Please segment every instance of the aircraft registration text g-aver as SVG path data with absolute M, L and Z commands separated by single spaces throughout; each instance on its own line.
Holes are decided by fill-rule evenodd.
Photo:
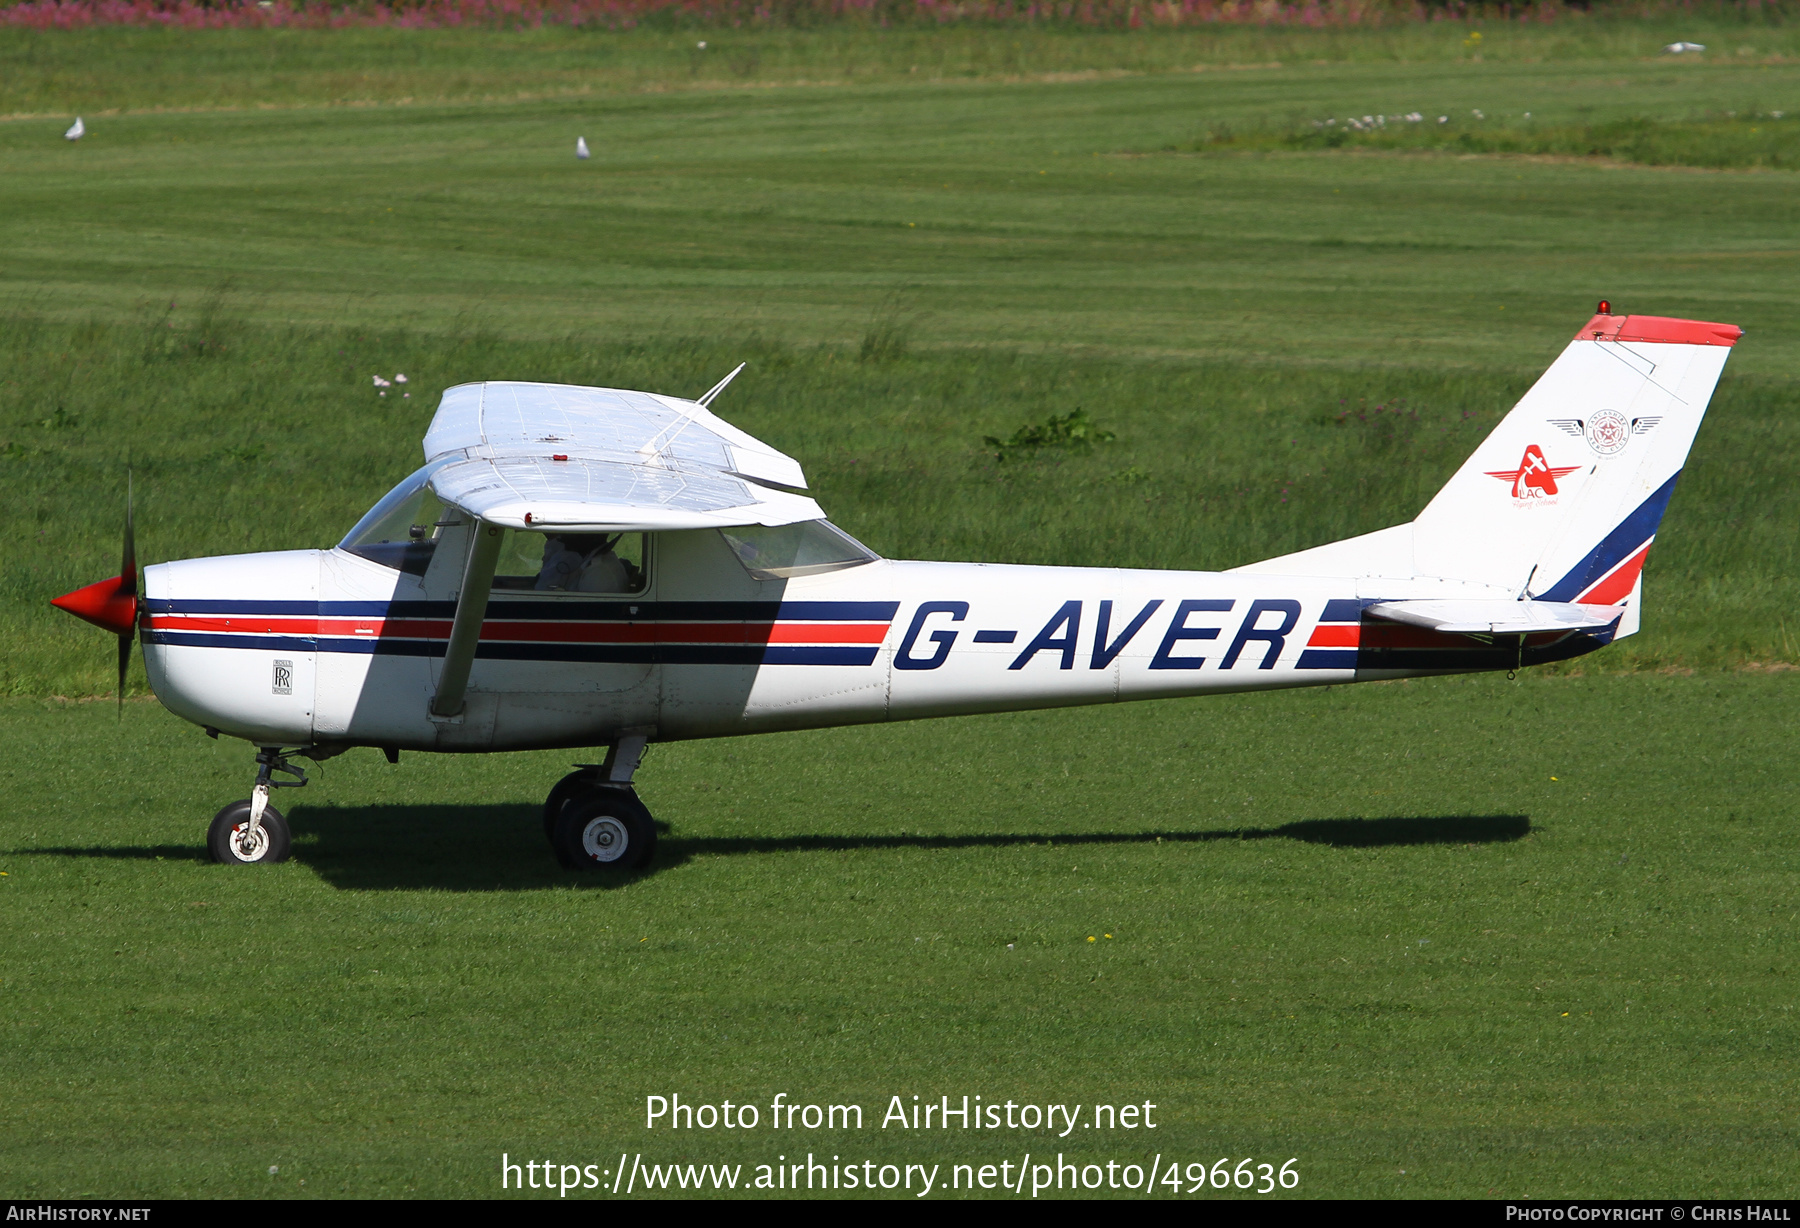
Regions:
M 1164 605 L 1174 610 L 1146 667 L 1152 670 L 1198 670 L 1208 662 L 1205 656 L 1178 653 L 1178 647 L 1190 641 L 1218 641 L 1224 625 L 1201 625 L 1209 616 L 1230 614 L 1239 603 L 1234 598 L 1191 598 L 1174 601 L 1152 596 L 1114 632 L 1114 600 L 1097 599 L 1089 636 L 1083 639 L 1083 612 L 1088 603 L 1080 599 L 1063 600 L 1042 627 L 1026 638 L 1016 629 L 968 627 L 970 642 L 979 645 L 1023 645 L 1007 666 L 1008 671 L 1021 670 L 1046 656 L 1058 669 L 1073 670 L 1079 658 L 1091 670 L 1107 669 L 1125 652 Z M 967 620 L 971 603 L 951 600 L 920 603 L 899 645 L 893 662 L 896 670 L 934 670 L 946 665 L 961 632 L 953 625 Z M 1232 669 L 1252 641 L 1262 646 L 1256 668 L 1273 670 L 1302 615 L 1301 602 L 1285 598 L 1260 598 L 1252 600 L 1217 668 Z M 924 656 L 915 651 L 927 622 L 937 615 L 948 625 L 928 635 L 935 648 Z

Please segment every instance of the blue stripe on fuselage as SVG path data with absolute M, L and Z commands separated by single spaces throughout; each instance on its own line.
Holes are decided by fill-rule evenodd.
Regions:
M 1362 610 L 1367 606 L 1379 602 L 1379 597 L 1368 599 L 1329 599 L 1318 621 L 1326 623 L 1355 623 L 1360 621 Z
M 646 622 L 716 621 L 891 621 L 900 605 L 898 601 L 672 602 L 632 602 L 626 597 L 603 601 L 531 598 L 496 595 L 490 598 L 485 617 L 548 621 L 623 621 Z M 386 618 L 453 618 L 456 606 L 454 601 L 290 601 L 243 599 L 180 599 L 150 598 L 143 603 L 150 614 L 212 614 Z

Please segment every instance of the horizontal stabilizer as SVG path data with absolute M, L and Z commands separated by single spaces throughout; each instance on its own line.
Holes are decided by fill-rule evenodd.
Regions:
M 1622 607 L 1536 601 L 1479 600 L 1447 600 L 1386 601 L 1369 606 L 1365 612 L 1381 619 L 1441 632 L 1484 634 L 1521 634 L 1601 628 L 1611 625 L 1625 613 Z

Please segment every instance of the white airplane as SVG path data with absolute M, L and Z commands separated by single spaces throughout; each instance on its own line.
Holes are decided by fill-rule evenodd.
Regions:
M 808 495 L 800 464 L 716 417 L 708 407 L 742 367 L 696 401 L 635 391 L 520 382 L 471 383 L 448 389 L 424 440 L 425 464 L 382 498 L 336 547 L 186 560 L 147 567 L 140 600 L 128 508 L 123 574 L 56 599 L 55 604 L 119 635 L 120 690 L 135 631 L 156 697 L 179 717 L 258 747 L 253 796 L 221 809 L 208 832 L 211 855 L 232 865 L 285 860 L 290 828 L 269 800 L 272 787 L 306 783 L 295 758 L 324 759 L 354 747 L 445 752 L 607 747 L 603 763 L 580 766 L 549 791 L 543 821 L 556 855 L 569 868 L 643 868 L 653 854 L 657 829 L 631 784 L 646 743 L 880 721 L 1526 667 L 1585 654 L 1639 630 L 1643 563 L 1727 356 L 1742 331 L 1733 325 L 1612 313 L 1607 303 L 1417 517 L 1405 524 L 1220 573 L 883 560 L 830 523 Z

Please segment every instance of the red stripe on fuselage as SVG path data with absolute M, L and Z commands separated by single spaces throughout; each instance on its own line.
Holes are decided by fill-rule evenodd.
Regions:
M 1321 647 L 1342 648 L 1359 646 L 1361 629 L 1359 624 L 1318 624 L 1313 632 L 1308 642 L 1308 647 Z
M 881 644 L 886 636 L 888 624 L 704 623 L 541 623 L 512 621 L 483 623 L 483 641 L 505 641 L 585 643 L 810 644 Z M 449 623 L 440 635 L 447 638 Z
M 490 620 L 483 622 L 482 641 L 567 643 L 770 644 L 846 644 L 879 645 L 885 640 L 890 624 L 766 622 L 736 623 L 644 623 Z M 450 619 L 357 619 L 301 617 L 153 615 L 148 622 L 154 630 L 381 639 L 447 640 L 452 626 Z
M 200 632 L 224 632 L 263 635 L 316 635 L 320 620 L 315 617 L 287 617 L 248 615 L 225 617 L 156 614 L 149 617 L 148 624 L 151 628 L 161 630 L 182 630 Z

